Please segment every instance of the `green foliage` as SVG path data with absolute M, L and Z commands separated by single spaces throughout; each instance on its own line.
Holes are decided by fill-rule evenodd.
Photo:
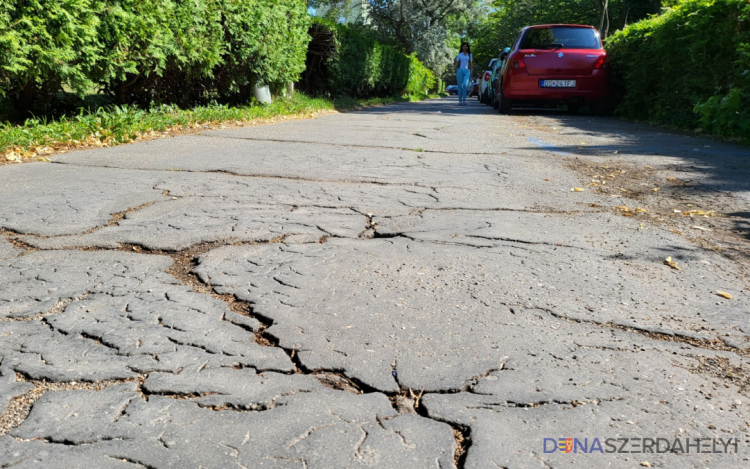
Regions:
M 729 90 L 724 94 L 717 94 L 696 105 L 694 109 L 700 116 L 701 127 L 706 131 L 726 136 L 739 137 L 750 142 L 750 43 L 742 43 L 739 47 L 739 57 L 735 64 L 736 75 L 729 85 Z M 746 9 L 743 21 L 747 22 L 750 18 Z
M 421 62 L 417 58 L 415 54 L 410 56 L 411 61 L 409 72 L 409 78 L 406 89 L 407 94 L 413 96 L 425 96 L 431 91 L 438 91 L 438 81 L 432 72 Z
M 316 19 L 309 32 L 313 38 L 308 55 L 304 82 L 308 92 L 338 96 L 346 95 L 359 98 L 410 94 L 416 96 L 423 96 L 436 85 L 435 76 L 413 55 L 405 55 L 394 47 L 380 43 L 360 28 L 334 24 L 325 20 Z
M 279 89 L 286 83 L 297 79 L 304 66 L 309 19 L 304 0 L 0 0 L 0 96 L 8 96 L 18 108 L 33 109 L 42 94 L 53 97 L 63 90 L 83 95 L 103 88 L 118 103 L 167 102 L 185 104 L 213 100 L 249 99 L 250 84 L 254 81 Z
M 82 94 L 91 86 L 90 71 L 98 54 L 97 38 L 98 16 L 94 13 L 99 4 L 91 0 L 0 0 L 0 97 L 16 93 L 19 100 L 31 100 L 38 92 L 53 93 L 63 84 L 76 93 Z
M 622 93 L 622 100 L 617 111 L 628 117 L 691 128 L 702 126 L 705 130 L 730 135 L 743 135 L 749 138 L 748 127 L 750 100 L 748 92 L 750 61 L 747 56 L 750 42 L 750 4 L 745 0 L 686 0 L 658 15 L 630 26 L 610 37 L 606 45 L 610 54 L 615 83 Z
M 310 38 L 307 33 L 310 21 L 304 1 L 274 0 L 223 0 L 224 27 L 227 47 L 225 55 L 226 72 L 230 78 L 232 88 L 248 84 L 248 76 L 257 77 L 261 83 L 273 86 L 278 86 L 297 79 L 305 67 L 305 55 Z

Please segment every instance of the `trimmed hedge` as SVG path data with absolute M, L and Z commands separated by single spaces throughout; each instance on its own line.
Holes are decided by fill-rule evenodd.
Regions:
M 184 103 L 221 99 L 249 98 L 249 85 L 255 80 L 276 88 L 296 79 L 303 70 L 307 45 L 309 18 L 304 0 L 0 0 L 0 96 L 8 96 L 16 106 L 28 109 L 64 90 L 83 96 L 101 88 L 120 103 L 138 103 L 161 102 Z
M 606 43 L 616 84 L 622 94 L 618 112 L 628 117 L 690 128 L 702 127 L 706 131 L 731 136 L 750 138 L 750 3 L 746 0 L 685 0 L 661 14 L 633 24 L 611 36 Z
M 424 96 L 437 85 L 434 74 L 428 69 L 413 55 L 405 55 L 392 46 L 382 44 L 357 27 L 338 25 L 322 19 L 315 19 L 312 24 L 309 33 L 312 38 L 307 57 L 307 66 L 302 82 L 308 93 L 336 96 L 345 95 L 360 98 L 402 95 Z

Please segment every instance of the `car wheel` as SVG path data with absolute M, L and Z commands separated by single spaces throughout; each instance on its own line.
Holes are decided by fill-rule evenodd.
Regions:
M 512 100 L 505 98 L 503 90 L 502 83 L 496 93 L 497 108 L 500 114 L 510 114 L 512 106 Z

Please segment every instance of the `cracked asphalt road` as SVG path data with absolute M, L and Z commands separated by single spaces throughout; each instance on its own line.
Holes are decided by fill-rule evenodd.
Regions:
M 266 126 L 218 131 L 56 156 L 52 162 L 0 166 L 0 467 L 109 468 L 307 468 L 748 467 L 750 454 L 750 304 L 747 271 L 750 249 L 750 149 L 617 120 L 543 112 L 500 116 L 475 102 L 461 109 L 450 99 L 395 105 Z M 738 453 L 544 453 L 544 438 L 730 438 L 738 441 Z

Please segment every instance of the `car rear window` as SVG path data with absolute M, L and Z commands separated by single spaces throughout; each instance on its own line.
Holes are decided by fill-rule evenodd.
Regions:
M 594 29 L 586 28 L 562 27 L 552 27 L 548 28 L 540 28 L 527 30 L 520 44 L 520 49 L 538 49 L 555 48 L 578 49 L 598 49 L 602 47 L 599 36 Z

